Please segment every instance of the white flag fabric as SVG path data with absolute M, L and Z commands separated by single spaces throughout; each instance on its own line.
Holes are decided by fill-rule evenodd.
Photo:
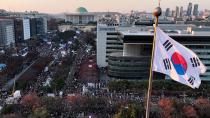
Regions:
M 156 33 L 156 39 L 154 56 L 153 67 L 153 71 L 159 72 L 165 74 L 169 76 L 174 80 L 181 83 L 189 86 L 192 88 L 199 88 L 199 87 L 201 83 L 200 75 L 201 73 L 205 73 L 206 69 L 206 68 L 195 53 L 189 49 L 177 42 L 171 38 L 158 27 L 157 26 Z

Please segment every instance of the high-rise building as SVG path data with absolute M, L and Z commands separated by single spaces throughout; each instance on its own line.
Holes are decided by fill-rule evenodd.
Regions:
M 22 20 L 23 22 L 23 34 L 24 40 L 27 40 L 31 38 L 30 31 L 30 20 L 28 19 L 24 19 Z
M 44 33 L 47 33 L 48 29 L 47 19 L 45 18 L 43 18 L 43 20 L 44 26 L 43 24 L 44 28 Z
M 198 4 L 196 4 L 194 5 L 193 14 L 194 16 L 198 16 L 199 13 L 198 8 Z
M 23 22 L 21 18 L 17 18 L 15 19 L 14 20 L 14 26 L 15 38 L 15 42 L 18 43 L 22 42 L 24 38 L 23 35 Z
M 178 18 L 180 13 L 179 11 L 179 7 L 177 5 L 176 7 L 176 13 L 175 17 Z
M 183 8 L 181 5 L 180 10 L 180 16 L 182 19 L 183 16 L 183 11 L 184 13 Z
M 172 10 L 172 17 L 176 17 L 176 11 L 174 10 Z
M 167 8 L 165 14 L 166 17 L 169 17 L 170 15 L 170 8 Z
M 14 18 L 14 25 L 15 37 L 15 41 L 16 43 L 21 42 L 23 42 L 23 40 L 27 40 L 31 38 L 30 33 L 30 20 L 26 18 L 27 19 L 23 18 Z
M 187 11 L 187 16 L 191 16 L 192 14 L 192 3 L 189 3 Z
M 31 37 L 36 37 L 37 33 L 36 26 L 36 19 L 35 18 L 31 18 L 30 21 L 30 33 Z
M 31 18 L 30 21 L 30 33 L 31 37 L 36 37 L 37 35 L 41 35 L 47 33 L 47 19 L 43 18 Z
M 38 34 L 42 34 L 47 33 L 47 19 L 43 17 L 39 17 L 41 18 L 35 18 L 36 24 L 36 33 Z
M 97 26 L 97 65 L 100 67 L 106 67 L 107 65 L 108 57 L 110 53 L 117 51 L 122 51 L 123 47 L 122 43 L 119 41 L 117 37 L 118 37 L 118 29 L 117 31 L 118 26 L 117 25 L 119 24 L 114 24 L 113 22 L 112 26 L 110 22 L 110 24 L 102 24 L 98 23 Z
M 0 46 L 9 46 L 10 44 L 15 42 L 14 26 L 14 20 L 12 19 L 0 19 Z
M 44 23 L 44 19 L 42 18 L 36 18 L 36 33 L 40 35 L 40 34 L 44 34 L 45 30 L 44 25 L 45 27 Z

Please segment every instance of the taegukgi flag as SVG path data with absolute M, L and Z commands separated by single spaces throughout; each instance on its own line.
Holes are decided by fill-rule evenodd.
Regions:
M 181 83 L 189 86 L 193 88 L 199 88 L 201 81 L 199 75 L 205 73 L 206 69 L 206 68 L 195 53 L 189 49 L 177 42 L 171 38 L 158 27 L 157 26 L 156 33 L 156 39 L 154 57 L 153 67 L 153 71 L 159 72 L 165 74 L 169 76 L 174 80 Z

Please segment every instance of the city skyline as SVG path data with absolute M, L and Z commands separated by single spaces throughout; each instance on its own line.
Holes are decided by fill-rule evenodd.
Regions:
M 100 11 L 98 12 L 107 11 L 112 11 L 126 13 L 130 12 L 132 10 L 144 11 L 151 12 L 158 4 L 158 0 L 151 0 L 147 1 L 139 0 L 133 0 L 132 3 L 127 0 L 126 1 L 114 0 L 116 1 L 106 0 L 99 0 L 101 1 L 95 0 L 68 0 L 70 1 L 64 0 L 60 0 L 59 3 L 55 0 L 43 0 L 45 1 L 37 0 L 38 1 L 32 0 L 9 0 L 5 1 L 1 1 L 0 4 L 0 8 L 3 9 L 10 11 L 22 11 L 20 12 L 27 11 L 37 11 L 45 13 L 54 13 L 71 12 L 75 12 L 75 9 L 81 6 L 87 8 L 89 12 L 95 12 Z M 174 0 L 161 0 L 161 6 L 164 11 L 166 8 L 175 9 L 177 5 L 178 6 L 183 6 L 186 11 L 189 2 L 191 2 L 194 4 L 199 4 L 199 10 L 202 10 L 208 8 L 208 1 L 198 0 L 178 0 L 180 1 Z

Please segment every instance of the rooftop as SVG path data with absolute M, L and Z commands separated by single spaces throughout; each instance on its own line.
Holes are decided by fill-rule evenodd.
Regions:
M 210 27 L 200 28 L 193 25 L 184 25 L 186 24 L 180 25 L 175 24 L 171 25 L 159 25 L 160 28 L 166 33 L 170 36 L 210 36 Z M 126 36 L 153 36 L 154 31 L 153 27 L 149 26 L 146 29 L 145 27 L 143 31 L 135 30 L 120 31 L 121 35 Z
M 76 9 L 76 12 L 79 13 L 87 13 L 89 11 L 87 9 L 83 7 L 80 7 Z

